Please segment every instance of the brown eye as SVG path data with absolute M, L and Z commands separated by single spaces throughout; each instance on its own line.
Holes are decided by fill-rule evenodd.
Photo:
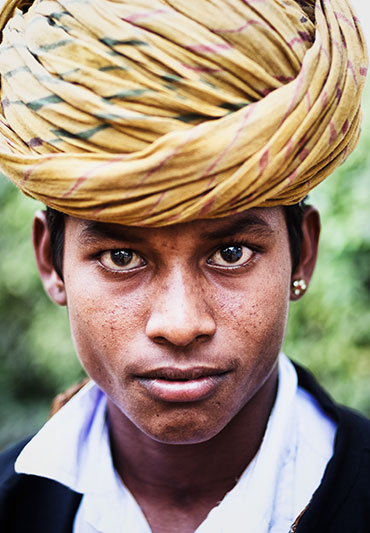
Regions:
M 250 260 L 253 255 L 253 251 L 247 247 L 243 245 L 236 244 L 222 247 L 218 250 L 209 258 L 208 263 L 217 266 L 242 266 Z
M 112 271 L 121 272 L 127 270 L 129 270 L 145 265 L 145 262 L 142 257 L 141 257 L 132 250 L 128 249 L 118 249 L 114 250 L 109 250 L 104 252 L 100 255 L 99 260 L 102 266 Z
M 220 254 L 223 260 L 229 263 L 233 263 L 238 262 L 241 258 L 243 254 L 243 250 L 241 246 L 229 246 L 220 250 Z

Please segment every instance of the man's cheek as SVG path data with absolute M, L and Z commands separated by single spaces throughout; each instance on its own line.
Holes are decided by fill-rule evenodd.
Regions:
M 84 305 L 69 307 L 69 319 L 73 341 L 78 355 L 84 367 L 89 359 L 93 359 L 95 364 L 99 359 L 103 359 L 103 355 L 105 351 L 114 350 L 114 323 L 111 324 L 106 314 L 96 307 L 90 306 L 85 300 Z
M 225 302 L 218 307 L 221 309 L 220 317 L 224 323 L 230 323 L 235 330 L 240 332 L 241 330 L 254 335 L 263 335 L 269 331 L 272 326 L 284 325 L 287 319 L 288 303 L 288 290 L 282 290 L 282 286 L 273 286 L 271 287 L 262 287 L 257 290 L 242 292 L 231 299 L 230 305 L 225 305 Z M 222 295 L 219 300 L 222 301 Z

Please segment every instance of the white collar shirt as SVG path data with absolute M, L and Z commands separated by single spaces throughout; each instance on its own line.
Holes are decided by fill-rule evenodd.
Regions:
M 267 533 L 287 533 L 296 518 L 309 502 L 313 493 L 319 485 L 328 462 L 333 452 L 336 425 L 321 409 L 313 397 L 297 385 L 297 375 L 291 362 L 282 353 L 279 358 L 279 384 L 276 398 L 259 451 L 243 473 L 234 487 L 210 513 L 197 529 L 196 533 L 250 532 Z M 150 533 L 149 524 L 133 496 L 123 484 L 114 468 L 110 448 L 106 412 L 106 397 L 96 384 L 89 382 L 85 387 L 51 418 L 22 451 L 16 462 L 16 472 L 44 477 L 58 482 L 83 495 L 75 518 L 73 533 Z

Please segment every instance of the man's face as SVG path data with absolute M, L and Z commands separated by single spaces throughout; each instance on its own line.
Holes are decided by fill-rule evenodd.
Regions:
M 159 441 L 170 443 L 192 443 L 207 440 L 222 431 L 237 414 L 248 408 L 251 400 L 276 378 L 276 362 L 286 326 L 291 279 L 291 263 L 288 236 L 282 208 L 262 208 L 250 210 L 242 214 L 216 220 L 204 220 L 154 229 L 97 223 L 66 217 L 63 276 L 71 329 L 77 352 L 86 371 L 107 394 L 112 409 L 118 411 L 146 434 Z

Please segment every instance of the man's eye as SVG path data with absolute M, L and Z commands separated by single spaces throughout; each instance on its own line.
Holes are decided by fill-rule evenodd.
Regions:
M 236 244 L 234 245 L 230 245 L 223 247 L 218 250 L 208 259 L 207 263 L 217 266 L 241 266 L 245 264 L 250 260 L 253 255 L 253 251 L 247 247 L 243 245 Z
M 133 269 L 145 265 L 145 260 L 133 251 L 134 250 L 127 249 L 117 249 L 113 250 L 109 250 L 104 252 L 99 256 L 99 260 L 102 266 L 112 271 L 123 271 Z

